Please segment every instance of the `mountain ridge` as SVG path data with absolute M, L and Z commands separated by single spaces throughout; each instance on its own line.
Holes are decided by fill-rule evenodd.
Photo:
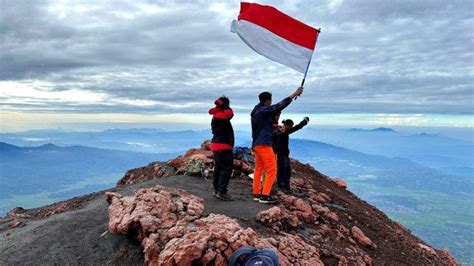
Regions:
M 347 131 L 358 132 L 386 132 L 395 133 L 399 133 L 399 132 L 391 128 L 385 127 L 380 127 L 372 129 L 352 128 Z

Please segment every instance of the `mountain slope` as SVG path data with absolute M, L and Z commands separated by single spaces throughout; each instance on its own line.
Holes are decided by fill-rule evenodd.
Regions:
M 282 260 L 292 264 L 304 263 L 309 261 L 320 262 L 326 265 L 358 264 L 454 265 L 454 261 L 447 251 L 435 250 L 397 223 L 392 221 L 383 213 L 346 190 L 342 181 L 335 182 L 307 165 L 294 161 L 294 178 L 292 184 L 296 192 L 295 197 L 278 194 L 280 202 L 277 206 L 263 205 L 253 202 L 250 194 L 251 180 L 239 178 L 231 179 L 230 192 L 235 199 L 232 203 L 222 202 L 213 198 L 210 181 L 194 177 L 182 176 L 159 177 L 154 175 L 160 167 L 151 163 L 148 170 L 140 168 L 134 176 L 133 170 L 127 172 L 128 184 L 120 187 L 106 197 L 112 202 L 108 210 L 104 192 L 97 193 L 39 209 L 24 211 L 20 209 L 10 212 L 7 217 L 0 220 L 1 253 L 0 264 L 19 263 L 39 260 L 47 264 L 76 262 L 86 264 L 141 263 L 144 259 L 152 263 L 169 256 L 176 262 L 183 261 L 198 263 L 209 262 L 223 266 L 234 248 L 244 244 L 245 240 L 226 239 L 226 233 L 216 234 L 218 227 L 211 227 L 206 231 L 199 231 L 202 226 L 230 217 L 234 217 L 239 224 L 227 224 L 229 231 L 241 236 L 252 237 L 248 241 L 257 241 L 275 249 Z M 165 217 L 176 217 L 173 211 L 160 214 L 165 206 L 158 204 L 151 205 L 151 209 L 141 208 L 147 192 L 166 204 L 172 204 L 190 193 L 203 198 L 204 212 L 193 222 L 180 220 L 179 226 L 170 223 L 168 229 L 153 231 L 163 223 L 172 221 Z M 107 234 L 107 223 L 110 232 L 117 232 L 114 220 L 123 214 L 127 217 L 138 216 L 130 230 L 118 235 Z M 169 162 L 168 166 L 176 166 L 176 171 L 189 160 L 197 156 L 208 158 L 213 154 L 206 150 L 191 150 L 187 155 Z M 181 245 L 162 245 L 159 238 L 152 238 L 153 234 L 168 238 L 171 244 L 183 241 Z M 191 242 L 194 235 L 210 236 L 213 240 L 209 242 Z M 141 182 L 147 174 L 148 181 L 132 184 L 135 175 Z M 127 204 L 135 204 L 133 209 L 120 209 Z M 155 226 L 145 226 L 144 221 L 155 221 Z M 141 252 L 142 248 L 135 238 L 145 247 L 145 259 Z M 21 222 L 15 229 L 8 228 L 8 222 L 14 225 Z M 167 201 L 165 196 L 172 192 L 172 201 Z M 188 192 L 174 190 L 170 187 L 184 189 Z M 194 228 L 191 234 L 186 233 L 189 228 Z M 193 206 L 201 204 L 197 198 Z M 116 205 L 117 201 L 122 201 L 124 205 Z M 220 214 L 225 216 L 208 215 L 209 213 Z M 121 218 L 121 223 L 125 223 L 127 218 Z M 148 189 L 136 191 L 139 187 Z M 242 166 L 243 162 L 235 161 Z M 177 233 L 179 238 L 173 238 Z
M 304 140 L 292 139 L 291 144 L 292 156 L 304 162 L 308 162 L 330 176 L 338 176 L 347 181 L 352 191 L 366 201 L 388 214 L 390 218 L 401 222 L 425 240 L 440 248 L 449 247 L 456 259 L 465 264 L 469 265 L 473 263 L 472 248 L 473 250 L 472 234 L 474 227 L 474 212 L 472 208 L 472 196 L 474 185 L 472 178 L 455 176 L 422 166 L 411 161 L 398 158 L 390 158 L 365 154 L 323 143 Z

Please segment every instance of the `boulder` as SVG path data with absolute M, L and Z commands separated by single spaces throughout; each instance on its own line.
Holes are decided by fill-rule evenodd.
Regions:
M 339 218 L 337 214 L 333 212 L 328 212 L 330 213 L 326 213 L 325 216 L 326 218 L 335 223 L 339 223 Z
M 15 219 L 13 220 L 9 223 L 9 227 L 11 228 L 15 228 L 22 224 L 23 223 L 19 220 Z
M 334 178 L 331 180 L 338 186 L 344 189 L 347 189 L 347 182 L 344 180 L 338 177 Z
M 31 216 L 29 215 L 28 215 L 26 210 L 24 208 L 20 207 L 15 207 L 15 208 L 9 211 L 6 216 L 9 217 L 25 218 L 29 218 Z
M 444 249 L 441 254 L 442 259 L 444 259 L 444 260 L 448 266 L 453 266 L 457 265 L 455 260 L 453 256 L 451 255 L 447 249 Z
M 189 224 L 183 228 L 181 237 L 171 239 L 166 243 L 163 242 L 164 246 L 159 255 L 153 257 L 158 257 L 157 265 L 190 265 L 194 263 L 208 264 L 225 265 L 229 260 L 235 250 L 243 246 L 252 246 L 258 248 L 270 248 L 275 249 L 269 242 L 258 237 L 256 233 L 251 228 L 243 229 L 235 220 L 223 215 L 211 214 L 207 217 L 196 220 L 193 224 Z M 147 254 L 147 249 L 145 246 L 145 254 Z M 281 254 L 278 255 L 283 258 Z
M 317 192 L 313 189 L 310 189 L 308 193 L 309 198 L 313 201 L 318 203 L 323 204 L 331 201 L 331 198 L 326 194 L 322 192 Z
M 302 221 L 310 222 L 314 221 L 315 217 L 312 210 L 311 206 L 304 200 L 302 198 L 298 198 L 294 196 L 283 194 L 279 196 L 280 204 L 281 205 L 286 209 L 289 214 L 290 212 L 290 216 L 296 216 L 296 218 Z
M 351 229 L 352 236 L 361 244 L 372 247 L 372 248 L 376 248 L 377 246 L 373 243 L 371 239 L 366 236 L 365 235 L 362 231 L 361 229 L 356 226 L 353 226 Z
M 198 218 L 202 214 L 204 207 L 202 198 L 192 195 L 187 194 L 184 190 L 168 188 L 168 189 L 158 185 L 153 187 L 135 191 L 133 195 L 129 197 L 123 197 L 116 193 L 107 192 L 106 196 L 109 203 L 109 232 L 117 234 L 126 234 L 138 227 L 145 232 L 174 227 L 179 220 L 191 221 Z
M 311 206 L 314 211 L 315 212 L 322 215 L 326 215 L 326 214 L 330 213 L 330 209 L 317 203 L 313 204 Z
M 428 246 L 421 243 L 418 243 L 418 245 L 422 250 L 426 252 L 432 256 L 436 256 L 437 254 L 435 250 L 431 247 Z
M 289 233 L 284 233 L 276 237 L 276 239 L 278 242 L 278 249 L 285 257 L 291 265 L 302 265 L 323 266 L 324 264 L 320 259 L 319 250 L 315 247 L 306 243 L 303 239 L 296 235 L 288 234 Z
M 243 246 L 252 246 L 256 248 L 270 248 L 275 250 L 283 265 L 289 265 L 288 260 L 267 240 L 258 236 L 256 232 L 249 228 L 243 229 L 236 220 L 223 215 L 211 214 L 206 217 L 201 217 L 204 209 L 202 198 L 187 193 L 182 190 L 156 186 L 135 191 L 132 196 L 124 197 L 117 193 L 111 192 L 105 193 L 109 204 L 109 233 L 133 235 L 141 242 L 144 249 L 146 265 L 188 265 L 195 264 L 226 265 L 235 250 Z
M 293 214 L 289 211 L 283 206 L 275 206 L 267 210 L 261 211 L 257 214 L 256 220 L 260 222 L 271 227 L 274 231 L 278 232 L 287 228 L 295 228 L 302 224 L 302 223 L 297 216 Z

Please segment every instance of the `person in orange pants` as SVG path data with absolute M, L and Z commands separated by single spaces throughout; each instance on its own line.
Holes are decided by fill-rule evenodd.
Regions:
M 277 163 L 276 156 L 271 146 L 254 146 L 255 160 L 255 171 L 254 176 L 253 195 L 270 195 L 271 189 L 276 177 L 277 169 Z M 263 184 L 263 189 L 261 183 L 262 175 L 265 170 L 265 176 Z
M 255 106 L 251 113 L 252 135 L 252 146 L 255 153 L 255 170 L 253 184 L 253 192 L 254 200 L 258 201 L 261 203 L 275 203 L 278 201 L 270 195 L 271 190 L 277 174 L 277 161 L 272 146 L 273 124 L 275 114 L 282 111 L 285 108 L 291 103 L 293 99 L 302 94 L 303 90 L 303 87 L 299 87 L 288 97 L 276 104 L 272 105 L 272 94 L 268 92 L 262 92 L 259 96 L 260 103 Z M 263 181 L 263 188 L 262 190 L 261 178 L 264 171 L 265 173 L 265 177 Z

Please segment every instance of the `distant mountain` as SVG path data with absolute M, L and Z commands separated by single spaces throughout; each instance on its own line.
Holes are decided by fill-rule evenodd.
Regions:
M 83 132 L 59 130 L 40 130 L 12 133 L 0 133 L 0 141 L 9 143 L 20 146 L 36 146 L 51 143 L 61 146 L 68 146 L 77 145 L 107 149 L 152 153 L 181 153 L 190 147 L 199 147 L 203 139 L 209 139 L 213 136 L 210 130 L 198 130 L 166 131 L 161 129 L 149 128 L 133 128 L 131 129 L 109 129 L 97 132 Z M 250 134 L 242 131 L 236 131 L 236 145 L 241 145 L 240 141 L 244 141 L 250 138 Z
M 100 148 L 152 153 L 174 153 L 186 151 L 184 147 L 199 146 L 202 139 L 210 138 L 211 134 L 209 130 L 192 131 L 191 130 L 171 132 L 153 128 L 134 128 L 132 129 L 109 129 L 97 132 L 83 132 L 59 130 L 37 130 L 14 133 L 6 133 L 0 134 L 0 141 L 9 143 L 20 146 L 36 146 L 51 143 L 61 146 L 68 146 L 77 145 Z
M 0 151 L 14 151 L 20 149 L 20 147 L 13 145 L 3 142 L 0 142 Z
M 394 158 L 368 154 L 334 145 L 316 141 L 303 139 L 292 139 L 290 142 L 291 157 L 295 158 L 301 161 L 310 163 L 320 169 L 324 172 L 333 176 L 340 176 L 352 181 L 360 181 L 385 187 L 402 187 L 410 189 L 432 191 L 448 193 L 467 193 L 469 194 L 474 192 L 474 180 L 468 176 L 455 176 L 421 165 L 410 160 L 398 157 Z M 250 146 L 251 142 L 247 142 L 245 146 Z
M 393 129 L 384 127 L 377 127 L 379 128 L 371 129 L 367 130 L 367 129 L 356 128 L 352 128 L 347 131 L 354 132 L 398 132 Z
M 37 148 L 44 149 L 55 149 L 60 148 L 60 147 L 51 143 L 47 143 L 47 144 L 42 145 Z
M 408 159 L 424 166 L 442 171 L 446 171 L 450 174 L 455 175 L 466 175 L 466 169 L 472 168 L 474 164 L 474 146 L 472 142 L 455 139 L 437 134 L 424 133 L 416 134 L 407 134 L 387 128 L 381 128 L 370 130 L 357 129 L 347 130 L 328 130 L 316 128 L 307 128 L 296 135 L 301 138 L 324 142 L 362 152 L 367 154 L 378 155 L 389 157 L 399 157 Z M 471 172 L 469 176 L 474 178 L 474 172 Z
M 291 156 L 302 161 L 310 162 L 326 173 L 336 176 L 341 176 L 353 181 L 362 180 L 366 183 L 370 183 L 386 187 L 402 187 L 411 189 L 442 192 L 449 193 L 473 193 L 474 189 L 474 181 L 468 177 L 453 176 L 434 169 L 429 168 L 413 162 L 407 159 L 399 158 L 388 158 L 383 156 L 369 155 L 356 151 L 320 142 L 301 139 L 294 139 L 290 141 Z
M 416 137 L 433 137 L 431 138 L 443 137 L 437 134 L 431 134 L 423 132 L 422 133 L 416 134 L 411 135 L 411 136 Z
M 163 161 L 176 156 L 176 153 L 152 154 L 77 146 L 61 147 L 51 143 L 33 147 L 21 147 L 2 142 L 0 142 L 0 213 L 15 206 L 11 205 L 27 202 L 26 206 L 35 206 L 35 201 L 50 202 L 110 187 L 120 178 L 124 171 L 154 161 Z

